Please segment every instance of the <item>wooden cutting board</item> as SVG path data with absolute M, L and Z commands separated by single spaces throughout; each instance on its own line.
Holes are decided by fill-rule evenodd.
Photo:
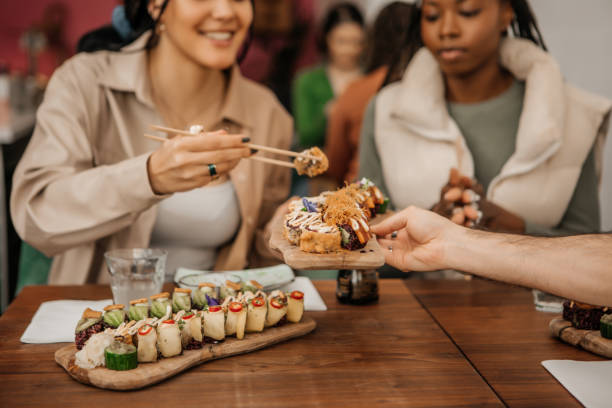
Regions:
M 552 335 L 559 338 L 563 341 L 574 346 L 579 347 L 598 355 L 609 358 L 612 358 L 612 339 L 607 339 L 601 336 L 601 332 L 594 330 L 580 330 L 572 327 L 572 323 L 560 317 L 558 317 L 551 320 L 549 327 Z
M 308 270 L 358 269 L 376 269 L 384 265 L 385 261 L 384 254 L 375 238 L 371 238 L 363 249 L 354 251 L 342 250 L 334 253 L 320 254 L 304 252 L 296 246 L 291 244 L 284 236 L 283 231 L 283 218 L 279 218 L 277 223 L 273 224 L 269 243 L 272 250 L 278 251 L 280 257 L 286 264 L 295 269 Z
M 202 349 L 184 351 L 182 355 L 169 358 L 163 358 L 154 363 L 140 363 L 136 369 L 124 371 L 116 371 L 101 367 L 93 369 L 84 369 L 75 365 L 75 354 L 77 350 L 73 343 L 57 350 L 55 354 L 55 361 L 66 370 L 69 375 L 79 382 L 102 388 L 116 390 L 129 390 L 142 388 L 162 381 L 192 367 L 208 361 L 246 353 L 267 347 L 271 345 L 304 335 L 315 329 L 316 321 L 305 315 L 300 323 L 288 323 L 280 327 L 268 328 L 260 333 L 250 333 L 245 335 L 244 339 L 227 338 L 224 342 L 217 344 L 207 344 Z

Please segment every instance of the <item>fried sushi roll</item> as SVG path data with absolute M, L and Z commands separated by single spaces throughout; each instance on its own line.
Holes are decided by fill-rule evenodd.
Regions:
M 204 337 L 209 339 L 214 342 L 218 342 L 224 340 L 225 336 L 225 314 L 223 310 L 222 306 L 209 306 L 207 310 L 204 310 L 203 315 L 204 316 L 203 333 Z
M 277 325 L 287 314 L 287 299 L 284 293 L 279 290 L 275 290 L 277 291 L 272 292 L 268 298 L 268 308 L 267 315 L 265 323 L 265 327 L 269 327 Z
M 228 303 L 226 307 L 226 311 L 225 332 L 226 336 L 236 335 L 236 339 L 243 339 L 245 331 L 246 326 L 247 314 L 247 310 L 241 302 L 232 301 Z
M 296 323 L 300 321 L 303 315 L 304 309 L 304 293 L 296 290 L 296 291 L 291 292 L 287 298 L 287 319 L 289 322 Z
M 157 347 L 162 356 L 167 358 L 181 354 L 182 350 L 181 335 L 179 328 L 175 320 L 169 319 L 171 320 L 166 320 L 160 323 L 157 330 Z
M 149 324 L 145 324 L 138 330 L 137 335 L 137 352 L 138 362 L 153 362 L 157 361 L 158 356 L 157 343 L 157 333 L 155 329 Z

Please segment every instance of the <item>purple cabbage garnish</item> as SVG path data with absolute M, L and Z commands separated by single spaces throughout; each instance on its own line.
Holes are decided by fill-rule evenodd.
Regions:
M 317 209 L 315 205 L 311 202 L 305 198 L 302 198 L 302 201 L 304 205 L 308 212 L 317 212 Z
M 220 306 L 220 305 L 217 300 L 211 297 L 207 294 L 205 294 L 205 296 L 209 306 Z

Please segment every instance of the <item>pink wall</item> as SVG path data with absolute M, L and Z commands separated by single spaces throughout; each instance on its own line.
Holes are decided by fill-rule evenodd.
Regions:
M 19 39 L 24 30 L 41 20 L 45 8 L 51 3 L 63 3 L 67 9 L 66 23 L 64 29 L 65 39 L 71 52 L 73 53 L 77 42 L 81 35 L 90 30 L 110 22 L 112 10 L 120 1 L 116 0 L 1 0 L 0 5 L 0 60 L 8 61 L 13 70 L 25 70 L 27 63 L 26 56 L 19 46 Z M 55 57 L 44 52 L 40 57 L 39 63 L 40 71 L 48 75 L 53 71 L 55 63 Z

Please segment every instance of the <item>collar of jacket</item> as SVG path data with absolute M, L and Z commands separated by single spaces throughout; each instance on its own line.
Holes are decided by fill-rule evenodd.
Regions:
M 545 161 L 557 152 L 561 145 L 564 132 L 564 81 L 558 65 L 550 55 L 528 40 L 512 38 L 502 40 L 500 48 L 500 63 L 519 80 L 526 81 L 525 98 L 517 135 L 516 150 L 504 168 L 505 177 L 529 171 Z M 442 74 L 434 57 L 429 50 L 424 47 L 415 54 L 398 87 L 398 95 L 390 109 L 391 117 L 416 134 L 433 140 L 453 142 L 461 138 L 460 131 L 446 109 L 445 90 Z
M 108 52 L 108 68 L 100 77 L 99 84 L 113 90 L 125 92 L 133 92 L 138 100 L 152 109 L 156 109 L 153 101 L 149 76 L 147 68 L 148 62 L 145 47 L 151 34 L 149 30 L 133 42 L 124 47 L 118 52 Z M 246 98 L 243 94 L 245 78 L 243 77 L 237 63 L 226 71 L 229 78 L 227 92 L 221 111 L 220 119 L 233 122 L 247 129 L 252 129 L 255 121 L 246 105 Z

